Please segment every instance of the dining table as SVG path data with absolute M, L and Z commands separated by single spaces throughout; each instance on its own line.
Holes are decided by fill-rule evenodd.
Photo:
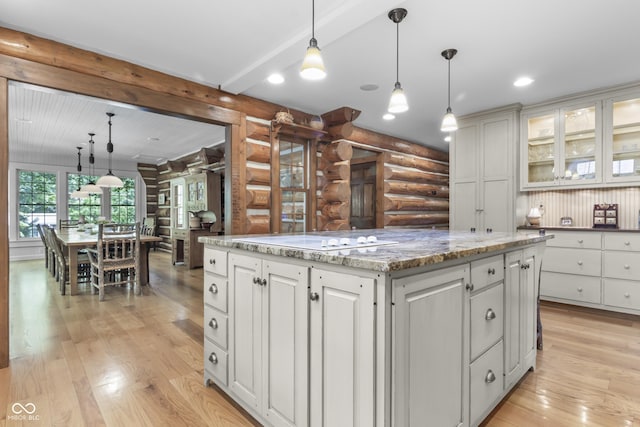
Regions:
M 76 295 L 78 291 L 78 252 L 82 249 L 96 247 L 98 237 L 96 233 L 92 233 L 87 230 L 79 230 L 76 228 L 68 229 L 56 229 L 55 234 L 57 238 L 62 244 L 68 256 L 70 292 L 71 295 Z M 162 241 L 162 238 L 157 236 L 140 235 L 140 279 L 140 286 L 149 285 L 149 248 L 152 243 Z

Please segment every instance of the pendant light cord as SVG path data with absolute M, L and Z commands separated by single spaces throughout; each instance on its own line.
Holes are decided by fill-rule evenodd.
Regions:
M 312 39 L 315 39 L 315 2 L 316 1 L 312 0 Z
M 396 39 L 397 43 L 396 50 L 396 82 L 399 82 L 399 23 L 396 23 L 397 35 Z
M 448 59 L 448 107 L 450 110 L 450 96 L 451 92 L 450 87 L 450 59 Z

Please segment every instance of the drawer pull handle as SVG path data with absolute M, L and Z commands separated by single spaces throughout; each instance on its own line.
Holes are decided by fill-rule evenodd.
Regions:
M 630 298 L 630 293 L 624 293 L 624 297 L 626 298 Z
M 489 370 L 485 378 L 485 382 L 489 384 L 494 382 L 496 379 L 496 377 L 492 370 Z
M 212 352 L 209 357 L 209 361 L 213 364 L 217 364 L 218 363 L 218 359 L 216 354 L 213 352 Z
M 630 265 L 626 264 L 625 263 L 624 268 L 628 270 L 629 268 L 630 270 Z
M 583 239 L 579 239 L 578 242 L 578 243 L 582 244 L 583 243 Z
M 471 291 L 475 290 L 474 289 L 474 285 L 472 284 L 467 283 L 466 286 L 466 290 Z
M 260 283 L 260 279 L 257 277 L 253 277 L 253 282 L 254 284 L 258 284 Z
M 626 241 L 623 243 L 627 246 L 631 245 L 630 244 L 630 241 Z
M 211 284 L 209 291 L 213 294 L 217 294 L 218 292 L 218 288 L 216 284 Z
M 217 329 L 218 327 L 218 323 L 216 319 L 214 318 L 212 318 L 209 323 L 209 326 L 213 329 Z
M 578 287 L 577 290 L 578 292 L 582 293 L 583 292 L 583 288 L 582 287 Z
M 265 279 L 263 278 L 260 282 L 259 284 L 262 286 L 266 286 L 267 284 L 267 279 Z
M 310 295 L 310 300 L 313 301 L 318 301 L 319 299 L 319 294 L 316 292 L 312 292 Z
M 581 260 L 580 260 L 576 263 L 581 266 L 583 265 L 583 261 Z
M 496 315 L 494 311 L 490 308 L 489 308 L 486 313 L 485 318 L 487 321 L 492 320 L 496 318 Z
M 495 268 L 489 268 L 488 270 L 488 274 L 491 275 L 495 275 L 496 273 Z
M 211 265 L 215 265 L 216 261 L 214 258 L 211 258 L 210 257 L 209 262 Z

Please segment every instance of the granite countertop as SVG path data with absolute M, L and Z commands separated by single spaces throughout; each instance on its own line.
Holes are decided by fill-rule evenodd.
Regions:
M 479 233 L 416 229 L 373 229 L 339 232 L 315 232 L 295 235 L 302 239 L 306 236 L 325 239 L 356 238 L 364 236 L 375 235 L 379 241 L 391 241 L 396 243 L 377 246 L 348 249 L 323 250 L 303 249 L 260 243 L 242 241 L 242 239 L 278 236 L 293 236 L 281 234 L 276 235 L 214 236 L 199 237 L 197 241 L 210 245 L 307 260 L 383 272 L 390 272 L 439 263 L 450 260 L 542 242 L 554 236 L 550 235 L 542 236 L 537 232 L 528 234 L 522 233 Z
M 526 230 L 537 231 L 541 230 L 554 231 L 579 231 L 602 232 L 633 232 L 637 233 L 640 232 L 640 229 L 629 229 L 607 228 L 580 227 L 574 226 L 518 226 L 516 230 Z

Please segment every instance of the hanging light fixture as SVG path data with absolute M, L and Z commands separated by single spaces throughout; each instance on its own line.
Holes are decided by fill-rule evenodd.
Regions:
M 91 179 L 88 184 L 84 185 L 80 190 L 89 194 L 102 194 L 102 188 L 96 185 L 92 178 L 95 176 L 95 168 L 94 145 L 93 136 L 95 136 L 95 133 L 89 133 L 90 138 L 89 142 L 90 146 L 90 152 L 89 161 L 90 165 Z
M 109 132 L 109 137 L 107 146 L 108 158 L 108 173 L 97 180 L 96 185 L 100 187 L 123 187 L 123 183 L 121 179 L 116 176 L 112 173 L 112 159 L 113 145 L 111 139 L 111 129 L 112 125 L 111 118 L 116 114 L 112 113 L 106 113 L 109 118 L 108 120 Z
M 78 185 L 77 189 L 70 194 L 70 197 L 75 198 L 84 199 L 82 198 L 87 198 L 89 194 L 85 191 L 82 190 L 79 185 L 80 175 L 82 171 L 81 160 L 81 153 L 82 147 L 78 146 L 79 147 L 76 147 L 78 151 L 77 155 L 78 157 L 77 172 L 79 173 L 78 178 Z
M 396 24 L 396 80 L 388 106 L 388 112 L 393 114 L 398 113 L 406 112 L 409 108 L 405 94 L 399 81 L 399 23 L 407 16 L 407 10 L 403 8 L 397 8 L 392 10 L 388 13 L 388 17 Z
M 457 49 L 447 49 L 441 52 L 441 54 L 448 62 L 448 105 L 445 116 L 443 118 L 441 126 L 441 131 L 446 132 L 452 132 L 458 129 L 457 121 L 452 111 L 451 106 L 450 97 L 451 93 L 450 86 L 450 61 L 457 53 Z
M 315 2 L 312 0 L 312 37 L 310 40 L 300 71 L 300 75 L 307 80 L 320 80 L 326 78 L 326 71 L 317 41 L 315 38 Z

